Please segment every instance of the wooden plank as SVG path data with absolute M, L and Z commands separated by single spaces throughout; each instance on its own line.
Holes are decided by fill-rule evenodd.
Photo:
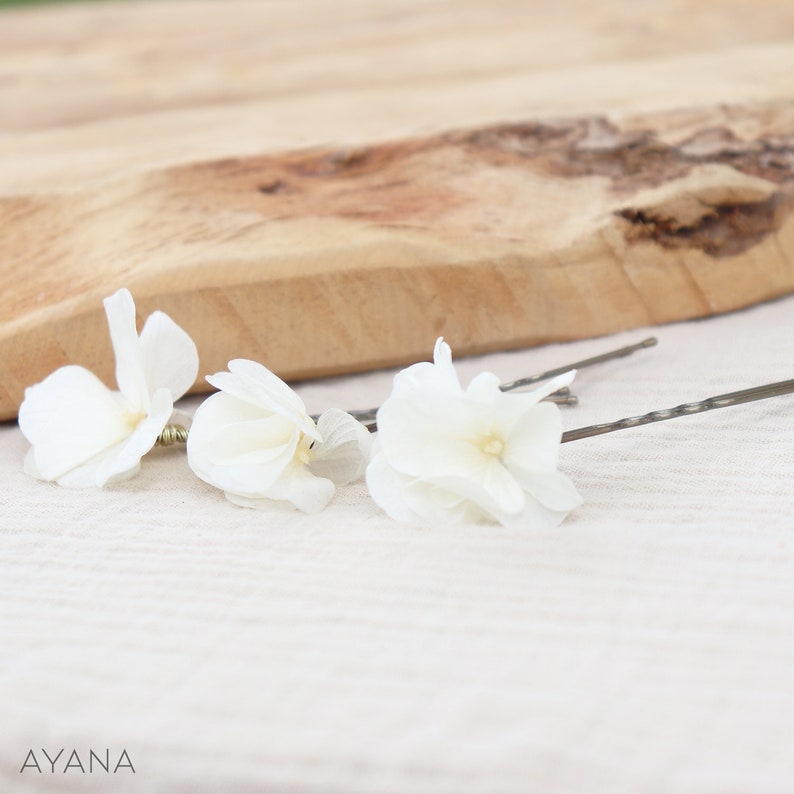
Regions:
M 131 288 L 142 316 L 159 307 L 183 325 L 199 343 L 203 377 L 236 355 L 260 359 L 289 379 L 402 363 L 424 357 L 442 332 L 460 353 L 538 344 L 729 310 L 794 291 L 792 188 L 794 176 L 794 103 L 792 97 L 794 10 L 784 3 L 659 1 L 651 4 L 560 2 L 411 2 L 190 2 L 5 10 L 0 17 L 0 417 L 13 417 L 25 387 L 65 362 L 82 363 L 112 383 L 112 363 L 100 299 L 122 285 Z

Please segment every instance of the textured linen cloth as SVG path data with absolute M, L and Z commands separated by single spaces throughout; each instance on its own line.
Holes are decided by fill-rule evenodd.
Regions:
M 27 444 L 15 424 L 0 427 L 0 791 L 325 792 L 637 792 L 674 794 L 794 791 L 794 396 L 786 396 L 562 445 L 561 466 L 577 484 L 586 502 L 555 530 L 531 533 L 490 526 L 405 526 L 390 521 L 369 499 L 362 483 L 343 488 L 321 515 L 263 513 L 236 507 L 190 474 L 183 450 L 154 449 L 137 479 L 103 490 L 73 491 L 30 479 L 21 472 Z M 573 386 L 582 404 L 563 413 L 566 429 L 609 420 L 794 376 L 794 298 L 729 315 L 654 329 L 660 346 L 580 373 Z M 459 361 L 463 382 L 485 368 L 509 380 L 644 338 L 642 332 Z M 390 392 L 392 372 L 380 372 L 298 386 L 309 410 L 377 405 Z M 111 772 L 88 772 L 89 750 L 110 749 Z M 40 750 L 65 750 L 52 774 Z M 33 748 L 44 771 L 19 770 Z M 111 771 L 123 748 L 136 769 Z M 62 770 L 74 748 L 87 770 Z

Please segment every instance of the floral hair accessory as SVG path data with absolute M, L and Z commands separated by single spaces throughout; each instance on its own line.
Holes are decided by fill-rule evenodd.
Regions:
M 200 405 L 194 416 L 187 442 L 188 464 L 199 478 L 224 491 L 230 502 L 248 507 L 290 506 L 312 514 L 324 508 L 335 492 L 335 486 L 348 483 L 363 475 L 372 441 L 369 432 L 349 414 L 333 408 L 322 414 L 317 423 L 308 415 L 300 397 L 277 376 L 261 364 L 243 359 L 229 361 L 229 371 L 207 376 L 207 381 L 220 390 Z
M 323 509 L 338 486 L 351 482 L 365 473 L 372 498 L 394 519 L 415 522 L 497 522 L 509 527 L 536 528 L 556 525 L 582 500 L 571 481 L 557 469 L 559 444 L 721 408 L 794 393 L 794 379 L 741 390 L 640 415 L 562 432 L 558 405 L 575 405 L 577 400 L 568 389 L 576 370 L 628 355 L 657 344 L 654 338 L 502 385 L 492 373 L 481 373 L 464 390 L 453 367 L 450 347 L 438 338 L 433 361 L 416 364 L 396 374 L 392 394 L 380 408 L 345 412 L 333 409 L 317 417 L 309 416 L 299 396 L 263 365 L 237 358 L 229 363 L 229 370 L 206 378 L 221 391 L 207 399 L 197 410 L 191 430 L 168 422 L 175 402 L 194 383 L 198 368 L 198 353 L 190 337 L 163 312 L 152 313 L 138 336 L 133 299 L 125 288 L 104 300 L 115 359 L 118 391 L 109 390 L 94 374 L 79 366 L 64 366 L 27 390 L 19 412 L 19 426 L 31 445 L 23 465 L 28 474 L 69 487 L 101 486 L 133 476 L 139 469 L 142 456 L 156 444 L 187 443 L 189 465 L 202 480 L 223 490 L 230 501 L 247 507 L 296 507 L 309 513 Z M 513 392 L 543 381 L 548 383 L 529 392 Z M 368 430 L 378 431 L 374 444 Z
M 25 460 L 25 471 L 35 477 L 73 487 L 101 486 L 131 477 L 139 471 L 141 457 L 153 447 L 171 415 L 174 401 L 183 395 L 195 381 L 198 370 L 198 352 L 192 340 L 171 318 L 159 311 L 149 316 L 139 337 L 136 327 L 134 302 L 128 290 L 122 289 L 103 301 L 116 360 L 117 391 L 110 390 L 92 373 L 83 367 L 71 365 L 60 368 L 39 383 L 28 388 L 19 411 L 19 426 L 32 446 Z
M 440 337 L 435 346 L 434 363 L 418 363 L 396 374 L 393 391 L 377 412 L 378 435 L 365 477 L 373 499 L 392 519 L 414 522 L 493 522 L 512 527 L 536 528 L 556 526 L 582 500 L 570 479 L 556 468 L 563 426 L 557 405 L 542 400 L 573 381 L 575 371 L 559 375 L 534 391 L 508 394 L 501 389 L 496 375 L 481 373 L 463 390 L 452 363 L 450 348 Z
M 415 522 L 497 522 L 510 527 L 539 528 L 557 525 L 582 500 L 570 480 L 556 469 L 559 444 L 721 408 L 794 393 L 794 379 L 741 390 L 644 414 L 562 432 L 557 407 L 547 399 L 573 380 L 574 371 L 561 375 L 562 368 L 498 386 L 496 377 L 486 372 L 476 377 L 465 391 L 459 384 L 448 345 L 437 340 L 433 363 L 418 363 L 396 374 L 392 394 L 377 412 L 377 437 L 366 476 L 372 498 L 395 520 Z M 654 337 L 640 343 L 570 365 L 575 369 L 606 361 L 657 344 Z M 505 392 L 555 376 L 547 385 L 526 394 L 509 394 Z

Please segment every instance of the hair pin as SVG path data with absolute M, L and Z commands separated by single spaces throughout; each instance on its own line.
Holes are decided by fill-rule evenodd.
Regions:
M 561 443 L 587 438 L 653 423 L 751 402 L 794 393 L 794 379 L 791 379 L 706 398 L 700 401 L 684 403 L 672 408 L 657 410 L 641 415 L 589 426 L 563 432 Z
M 430 523 L 489 522 L 522 529 L 550 528 L 560 523 L 570 511 L 583 502 L 571 478 L 557 469 L 559 443 L 794 392 L 794 380 L 764 385 L 615 421 L 563 432 L 561 415 L 557 407 L 542 400 L 574 379 L 574 370 L 561 375 L 529 392 L 505 395 L 494 374 L 478 374 L 464 391 L 458 380 L 449 346 L 439 338 L 434 353 L 434 366 L 416 365 L 408 370 L 411 375 L 398 382 L 378 413 L 378 432 L 366 476 L 371 497 L 388 514 L 398 521 Z M 584 363 L 594 363 L 604 357 L 596 357 Z

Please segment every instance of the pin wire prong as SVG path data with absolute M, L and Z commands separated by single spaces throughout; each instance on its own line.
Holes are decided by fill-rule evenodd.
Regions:
M 658 341 L 656 337 L 649 337 L 643 341 L 563 366 L 501 385 L 500 389 L 505 392 L 531 385 L 541 381 L 546 380 L 574 369 L 578 370 L 614 359 L 627 356 L 639 350 L 655 346 Z
M 794 379 L 784 381 L 715 396 L 700 401 L 684 403 L 672 408 L 653 411 L 645 414 L 567 431 L 562 434 L 561 443 L 582 439 L 657 422 L 712 410 L 794 393 Z

